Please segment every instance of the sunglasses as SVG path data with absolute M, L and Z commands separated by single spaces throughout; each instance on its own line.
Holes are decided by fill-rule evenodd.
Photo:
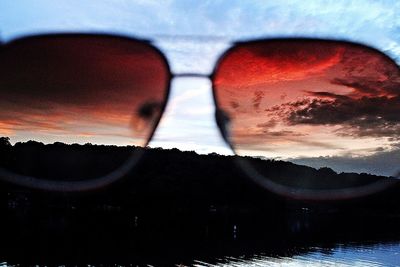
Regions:
M 344 41 L 300 38 L 268 39 L 236 43 L 220 57 L 211 75 L 172 74 L 164 55 L 149 42 L 121 36 L 98 34 L 52 34 L 26 37 L 3 44 L 0 49 L 0 136 L 16 136 L 21 141 L 11 146 L 6 138 L 2 137 L 0 178 L 5 181 L 34 188 L 58 191 L 84 191 L 106 186 L 125 176 L 137 164 L 154 133 L 167 105 L 171 81 L 176 76 L 207 76 L 212 82 L 212 89 L 215 106 L 215 119 L 222 137 L 236 155 L 236 161 L 250 179 L 269 191 L 292 198 L 321 200 L 357 197 L 381 191 L 394 183 L 391 178 L 373 179 L 369 177 L 360 183 L 351 178 L 351 174 L 342 174 L 348 178 L 328 182 L 332 174 L 328 168 L 320 170 L 323 175 L 316 180 L 306 178 L 313 172 L 294 164 L 290 165 L 292 176 L 286 177 L 287 170 L 279 169 L 280 160 L 273 170 L 267 166 L 274 163 L 256 157 L 288 159 L 308 158 L 311 163 L 316 154 L 320 159 L 335 159 L 336 155 L 347 155 L 350 161 L 368 159 L 383 151 L 394 151 L 400 144 L 400 68 L 392 59 L 380 51 L 360 44 Z M 55 143 L 48 146 L 33 140 L 44 140 Z M 86 145 L 74 144 L 86 141 Z

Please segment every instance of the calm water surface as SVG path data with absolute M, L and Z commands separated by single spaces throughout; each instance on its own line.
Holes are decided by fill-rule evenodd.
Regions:
M 258 266 L 368 266 L 400 266 L 400 243 L 388 243 L 390 244 L 350 245 L 343 245 L 339 244 L 334 248 L 330 248 L 312 247 L 303 249 L 311 251 L 302 254 L 289 257 L 281 256 L 273 256 L 262 253 L 257 255 L 237 257 L 225 257 L 217 259 L 215 263 L 211 263 L 195 260 L 192 265 L 200 267 L 207 266 L 235 266 L 239 267 Z
M 98 212 L 86 213 L 47 211 L 40 214 L 40 209 L 27 215 L 18 211 L 13 214 L 9 211 L 5 212 L 7 220 L 0 220 L 0 266 L 91 266 L 95 267 L 112 266 L 179 266 L 215 267 L 232 266 L 240 267 L 259 266 L 400 266 L 400 216 L 362 216 L 353 212 L 328 214 L 297 211 L 288 211 L 281 214 L 268 214 L 264 217 L 256 216 L 235 217 L 200 214 L 181 216 L 176 219 L 157 215 L 138 216 L 122 212 Z
M 338 244 L 334 247 L 329 248 L 325 247 L 304 247 L 292 248 L 286 252 L 292 256 L 273 255 L 267 252 L 263 252 L 247 256 L 245 252 L 240 256 L 224 256 L 205 260 L 197 259 L 186 262 L 181 262 L 166 264 L 169 266 L 177 266 L 216 267 L 235 266 L 237 267 L 284 266 L 363 266 L 367 267 L 374 266 L 400 266 L 400 242 L 395 243 L 369 244 Z M 36 265 L 28 264 L 20 264 L 1 262 L 0 266 L 74 266 L 77 264 L 40 264 Z M 130 264 L 111 264 L 113 266 L 164 266 L 164 264 L 144 263 L 134 263 Z M 97 263 L 95 264 L 84 264 L 79 266 L 92 266 L 96 267 L 105 266 L 109 266 L 110 264 L 103 264 Z

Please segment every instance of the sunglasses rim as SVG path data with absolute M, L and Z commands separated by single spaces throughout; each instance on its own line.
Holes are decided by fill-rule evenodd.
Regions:
M 167 75 L 165 87 L 162 90 L 163 94 L 163 102 L 161 108 L 160 114 L 155 120 L 154 129 L 151 130 L 151 133 L 143 145 L 147 146 L 149 142 L 152 138 L 166 108 L 168 101 L 170 97 L 171 81 L 174 75 L 171 73 L 170 66 L 167 59 L 164 54 L 158 48 L 153 45 L 151 41 L 143 39 L 121 35 L 108 34 L 104 33 L 67 33 L 53 33 L 33 35 L 24 36 L 17 38 L 5 43 L 0 43 L 0 54 L 6 52 L 6 50 L 13 46 L 26 41 L 38 40 L 42 40 L 56 38 L 79 38 L 83 37 L 104 38 L 132 42 L 146 46 L 160 58 Z
M 219 133 L 225 142 L 236 155 L 238 154 L 224 126 L 223 115 L 223 111 L 220 107 L 218 100 L 217 91 L 215 84 L 216 77 L 222 63 L 232 53 L 236 50 L 244 46 L 270 43 L 277 42 L 313 42 L 342 44 L 368 50 L 374 53 L 381 55 L 395 65 L 400 73 L 400 68 L 396 61 L 390 56 L 378 49 L 365 44 L 348 40 L 305 37 L 287 37 L 283 38 L 267 38 L 253 39 L 245 41 L 232 42 L 232 46 L 225 50 L 218 58 L 214 65 L 212 73 L 208 75 L 199 75 L 202 77 L 206 77 L 210 79 L 211 83 L 213 99 L 215 107 L 215 118 L 219 129 Z M 195 76 L 198 74 L 172 74 L 166 55 L 160 49 L 153 45 L 152 41 L 124 35 L 110 33 L 74 33 L 64 32 L 62 33 L 48 33 L 23 36 L 4 43 L 0 43 L 0 54 L 8 47 L 20 42 L 37 39 L 77 37 L 88 37 L 118 39 L 145 45 L 159 56 L 167 74 L 163 101 L 161 110 L 156 120 L 150 134 L 145 142 L 145 148 L 152 139 L 157 128 L 164 113 L 169 100 L 171 88 L 171 82 L 174 77 Z M 257 180 L 255 170 L 248 166 L 248 162 L 242 160 L 238 157 L 234 157 L 239 160 L 239 164 L 249 178 L 263 188 L 288 198 L 307 200 L 334 200 L 346 198 L 339 196 L 349 196 L 347 191 L 342 194 L 338 190 L 294 190 L 293 188 L 276 184 L 278 190 L 271 190 L 271 185 L 265 186 L 261 184 Z M 55 191 L 64 191 L 66 184 L 72 184 L 77 182 L 56 181 L 58 186 L 45 189 Z M 76 184 L 73 190 L 67 191 L 85 191 L 93 189 L 93 186 Z M 355 187 L 358 189 L 366 189 L 355 196 L 358 197 L 370 194 L 371 184 L 365 186 Z M 88 180 L 90 184 L 94 181 L 99 181 L 103 178 L 96 178 Z M 102 182 L 102 186 L 109 185 L 116 180 L 106 182 Z M 139 156 L 129 168 L 133 168 L 136 164 L 140 156 Z M 325 196 L 327 191 L 333 192 L 330 197 Z M 310 197 L 310 191 L 315 195 Z M 347 198 L 354 198 L 354 194 L 353 196 Z M 387 187 L 382 185 L 379 187 Z
M 223 116 L 223 110 L 219 108 L 221 104 L 218 102 L 217 89 L 215 84 L 216 77 L 221 65 L 225 59 L 236 50 L 249 45 L 256 45 L 268 43 L 281 42 L 310 42 L 308 43 L 316 42 L 334 44 L 340 44 L 347 45 L 362 49 L 371 51 L 373 53 L 380 54 L 388 60 L 397 67 L 398 72 L 400 73 L 400 67 L 398 63 L 392 58 L 388 55 L 382 51 L 378 49 L 365 44 L 343 39 L 327 39 L 323 38 L 301 37 L 278 37 L 276 38 L 265 38 L 253 39 L 241 41 L 233 42 L 233 45 L 224 51 L 218 58 L 215 64 L 212 72 L 209 77 L 211 82 L 212 87 L 212 91 L 213 101 L 216 109 L 215 113 L 215 117 L 221 136 L 226 143 L 235 154 L 238 155 L 224 127 Z
M 65 180 L 49 180 L 23 175 L 16 174 L 0 168 L 0 179 L 12 183 L 31 188 L 48 191 L 71 192 L 80 192 L 94 190 L 107 186 L 125 177 L 128 172 L 136 166 L 145 150 L 141 149 L 131 153 L 121 166 L 101 177 L 97 177 L 92 179 L 71 181 Z M 162 94 L 163 92 L 161 109 L 154 122 L 149 134 L 144 140 L 143 147 L 147 147 L 149 143 L 152 139 L 164 113 L 170 97 L 171 81 L 173 77 L 167 59 L 163 53 L 149 41 L 126 36 L 108 34 L 86 33 L 52 33 L 48 34 L 42 34 L 25 36 L 17 38 L 5 43 L 0 43 L 0 56 L 8 50 L 16 45 L 23 44 L 30 41 L 51 39 L 60 38 L 93 38 L 113 40 L 118 40 L 130 42 L 146 46 L 148 50 L 158 56 L 165 71 L 166 76 L 164 88 L 161 89 Z
M 265 38 L 255 39 L 233 42 L 233 45 L 227 49 L 219 56 L 217 61 L 214 65 L 213 70 L 209 77 L 211 81 L 213 101 L 216 109 L 215 115 L 220 132 L 221 136 L 224 140 L 230 147 L 235 154 L 237 154 L 228 137 L 226 132 L 223 128 L 222 121 L 220 121 L 223 116 L 223 110 L 219 109 L 220 105 L 218 101 L 217 90 L 215 83 L 216 77 L 221 65 L 225 59 L 236 50 L 248 45 L 254 45 L 277 42 L 307 42 L 311 43 L 314 42 L 342 44 L 352 46 L 357 48 L 369 50 L 373 53 L 379 54 L 388 60 L 395 66 L 400 74 L 400 67 L 398 63 L 391 57 L 382 51 L 376 48 L 360 43 L 343 39 L 328 39 L 322 38 L 300 37 L 279 37 L 277 38 Z
M 380 192 L 396 184 L 398 181 L 388 180 L 378 181 L 352 188 L 336 189 L 303 189 L 295 188 L 278 183 L 268 179 L 262 179 L 263 175 L 258 172 L 246 158 L 239 155 L 232 140 L 229 136 L 229 130 L 225 130 L 225 124 L 229 122 L 229 117 L 227 122 L 224 110 L 221 109 L 217 94 L 216 79 L 222 62 L 238 49 L 251 45 L 258 45 L 283 42 L 306 42 L 311 43 L 316 42 L 330 44 L 340 44 L 370 51 L 381 56 L 395 66 L 400 76 L 400 67 L 395 60 L 388 55 L 378 49 L 369 46 L 364 44 L 346 40 L 338 40 L 314 38 L 310 38 L 296 37 L 292 38 L 267 38 L 236 42 L 229 48 L 223 52 L 216 62 L 211 77 L 212 91 L 215 108 L 215 119 L 218 126 L 221 137 L 234 153 L 237 157 L 233 158 L 250 180 L 262 188 L 271 192 L 289 199 L 308 201 L 333 201 L 353 199 L 363 197 Z

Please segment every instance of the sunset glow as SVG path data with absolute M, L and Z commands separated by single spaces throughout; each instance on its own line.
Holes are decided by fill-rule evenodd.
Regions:
M 383 54 L 365 47 L 345 43 L 304 40 L 278 40 L 245 44 L 230 51 L 222 61 L 215 78 L 217 100 L 222 110 L 231 118 L 229 132 L 236 151 L 240 154 L 285 159 L 301 157 L 326 157 L 339 156 L 358 157 L 369 156 L 382 151 L 389 151 L 397 149 L 399 140 L 400 120 L 398 116 L 400 112 L 400 77 L 398 67 Z
M 135 41 L 109 37 L 83 36 L 73 36 L 47 37 L 27 39 L 10 44 L 0 58 L 0 132 L 17 140 L 26 141 L 32 139 L 47 143 L 53 140 L 69 143 L 74 142 L 83 143 L 87 142 L 126 145 L 144 145 L 149 137 L 160 114 L 166 96 L 168 83 L 168 70 L 161 56 L 146 45 Z

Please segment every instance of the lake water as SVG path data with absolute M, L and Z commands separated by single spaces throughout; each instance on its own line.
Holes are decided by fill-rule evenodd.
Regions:
M 172 266 L 221 267 L 230 266 L 241 267 L 284 266 L 361 266 L 365 267 L 378 266 L 400 266 L 400 242 L 390 242 L 388 243 L 354 244 L 339 244 L 329 247 L 294 247 L 290 248 L 286 251 L 280 251 L 276 254 L 269 251 L 248 254 L 245 248 L 242 255 L 221 255 L 217 256 L 204 254 L 204 251 L 197 256 L 192 255 L 193 259 L 190 259 L 184 255 L 161 255 L 156 253 L 152 256 L 150 251 L 145 252 L 131 251 L 131 256 L 132 262 L 126 262 L 126 257 L 123 263 L 118 263 L 112 264 L 109 262 L 104 263 L 95 261 L 91 264 L 69 261 L 73 258 L 63 262 L 52 262 L 44 263 L 39 261 L 36 265 L 34 262 L 26 263 L 21 260 L 21 263 L 11 262 L 0 262 L 0 267 L 13 266 L 93 266 L 97 267 L 104 266 Z M 241 254 L 239 250 L 233 254 Z M 21 259 L 25 256 L 21 253 Z M 211 255 L 214 252 L 209 251 Z M 118 259 L 114 259 L 117 263 Z
M 376 244 L 362 245 L 358 244 L 347 245 L 339 244 L 333 248 L 324 248 L 318 247 L 302 248 L 309 251 L 298 255 L 290 256 L 273 256 L 263 253 L 252 255 L 244 255 L 240 257 L 223 257 L 212 263 L 199 260 L 194 260 L 191 266 L 205 267 L 216 266 L 234 266 L 238 267 L 263 266 L 354 266 L 362 266 L 366 267 L 373 266 L 400 266 L 400 243 L 390 243 L 386 244 Z
M 111 266 L 179 266 L 214 267 L 233 266 L 240 267 L 285 266 L 400 266 L 400 220 L 398 216 L 392 217 L 370 216 L 366 217 L 350 213 L 342 215 L 315 214 L 301 210 L 282 213 L 282 221 L 275 215 L 234 218 L 227 216 L 222 217 L 193 215 L 195 217 L 183 216 L 176 220 L 163 216 L 150 215 L 141 217 L 118 211 L 94 213 L 58 212 L 43 212 L 38 210 L 28 215 L 17 212 L 13 214 L 9 212 L 7 217 L 0 221 L 0 267 L 11 266 L 92 266 L 96 267 Z

